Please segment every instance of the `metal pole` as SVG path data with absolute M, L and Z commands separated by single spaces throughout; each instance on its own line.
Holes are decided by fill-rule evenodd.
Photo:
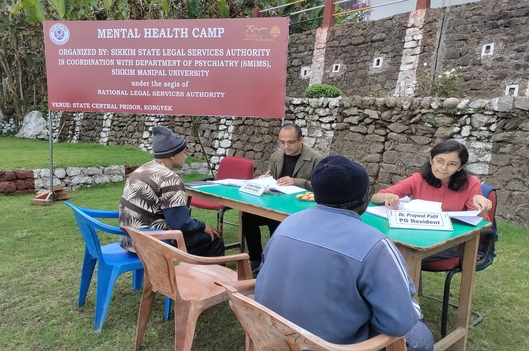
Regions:
M 416 10 L 429 9 L 431 6 L 431 0 L 417 0 L 416 6 Z
M 287 15 L 290 16 L 305 12 L 312 10 L 322 8 L 326 6 L 324 5 L 320 5 L 318 6 L 317 6 L 302 10 L 290 13 L 290 14 Z
M 368 8 L 373 9 L 371 8 L 376 8 L 390 5 L 402 2 L 411 1 L 409 0 L 395 0 L 397 1 L 393 1 L 385 3 L 374 5 L 370 5 L 364 8 L 364 9 Z M 335 5 L 341 3 L 353 1 L 354 0 L 342 0 L 334 2 Z
M 395 1 L 389 2 L 381 4 L 376 5 L 372 5 L 365 7 L 346 11 L 333 14 L 334 17 L 352 13 L 366 10 L 370 10 L 379 7 L 386 6 L 402 2 L 410 1 L 408 0 L 397 0 Z M 351 1 L 352 0 L 343 0 L 335 2 L 334 3 L 335 5 L 338 4 Z
M 49 127 L 49 147 L 50 167 L 50 189 L 46 199 L 50 199 L 53 200 L 54 193 L 53 192 L 53 158 L 52 127 L 52 122 L 51 113 L 52 112 L 48 111 Z
M 298 0 L 290 3 L 288 3 L 274 7 L 264 9 L 259 11 L 259 13 L 270 11 L 276 9 L 277 9 L 288 6 L 298 3 L 307 1 L 305 0 Z

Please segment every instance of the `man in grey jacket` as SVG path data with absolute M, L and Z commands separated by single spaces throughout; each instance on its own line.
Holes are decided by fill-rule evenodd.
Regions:
M 282 186 L 293 185 L 304 188 L 312 191 L 311 180 L 312 171 L 322 158 L 320 154 L 308 146 L 303 144 L 303 137 L 301 129 L 298 125 L 289 123 L 284 125 L 279 131 L 278 140 L 279 149 L 271 155 L 269 165 L 269 173 L 277 180 L 277 184 Z M 244 213 L 242 217 L 242 225 L 248 248 L 252 270 L 257 273 L 261 263 L 262 248 L 260 226 L 267 225 L 271 236 L 280 222 L 248 213 Z

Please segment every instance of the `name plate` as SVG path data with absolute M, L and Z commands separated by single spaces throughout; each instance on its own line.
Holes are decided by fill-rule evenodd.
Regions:
M 451 221 L 448 213 L 442 212 L 418 212 L 412 211 L 388 210 L 388 214 L 389 226 L 392 228 L 406 228 L 413 229 L 436 230 L 441 230 L 452 231 L 453 229 Z
M 264 184 L 254 183 L 250 182 L 246 182 L 244 185 L 239 188 L 239 191 L 253 195 L 257 196 L 261 196 L 265 191 L 268 187 L 268 185 Z

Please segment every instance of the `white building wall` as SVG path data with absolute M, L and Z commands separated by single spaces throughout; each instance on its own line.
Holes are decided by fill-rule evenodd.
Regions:
M 367 4 L 375 7 L 369 16 L 369 20 L 377 20 L 383 18 L 389 17 L 397 14 L 409 12 L 414 11 L 416 7 L 417 0 L 407 0 L 403 1 L 397 0 L 365 0 Z M 479 0 L 431 0 L 431 8 L 448 7 L 448 6 L 459 5 L 467 3 L 481 1 Z

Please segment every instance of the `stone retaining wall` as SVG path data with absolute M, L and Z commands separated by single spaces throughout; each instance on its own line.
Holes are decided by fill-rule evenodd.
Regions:
M 15 122 L 13 118 L 8 119 L 4 118 L 4 119 L 0 117 L 0 135 L 4 135 L 12 133 L 16 130 L 16 126 Z
M 467 145 L 470 155 L 468 170 L 498 189 L 499 201 L 498 216 L 529 227 L 529 179 L 525 176 L 529 165 L 529 97 L 506 96 L 492 99 L 422 98 L 382 98 L 354 96 L 350 98 L 322 99 L 287 98 L 285 109 L 285 122 L 294 122 L 302 127 L 305 143 L 325 155 L 342 154 L 360 163 L 368 170 L 372 183 L 372 192 L 392 184 L 418 170 L 428 157 L 429 148 L 441 141 L 454 137 Z M 277 136 L 282 119 L 206 117 L 116 115 L 57 113 L 54 135 L 60 141 L 72 140 L 117 145 L 130 145 L 150 151 L 153 124 L 161 123 L 185 137 L 188 143 L 189 155 L 208 159 L 216 168 L 222 157 L 232 155 L 251 158 L 257 168 L 256 175 L 266 172 L 269 157 L 276 148 Z
M 137 166 L 114 165 L 106 167 L 88 167 L 84 168 L 80 167 L 53 168 L 53 186 L 62 185 L 69 191 L 73 191 L 82 186 L 90 186 L 104 183 L 117 182 L 123 181 Z M 24 170 L 13 171 L 9 170 L 0 171 L 0 193 L 8 195 L 33 194 L 39 194 L 50 189 L 50 168 L 42 168 L 44 169 Z M 186 164 L 182 169 L 175 171 L 182 176 L 191 173 L 208 174 L 206 163 L 194 163 L 190 165 Z
M 289 36 L 287 67 L 287 97 L 301 97 L 308 86 L 317 82 L 338 86 L 346 96 L 427 96 L 431 94 L 426 87 L 432 82 L 439 82 L 439 76 L 454 69 L 459 78 L 458 88 L 451 95 L 458 97 L 487 98 L 503 95 L 529 96 L 529 56 L 527 52 L 529 41 L 529 0 L 506 1 L 483 0 L 461 5 L 410 12 L 374 21 L 344 24 Z

